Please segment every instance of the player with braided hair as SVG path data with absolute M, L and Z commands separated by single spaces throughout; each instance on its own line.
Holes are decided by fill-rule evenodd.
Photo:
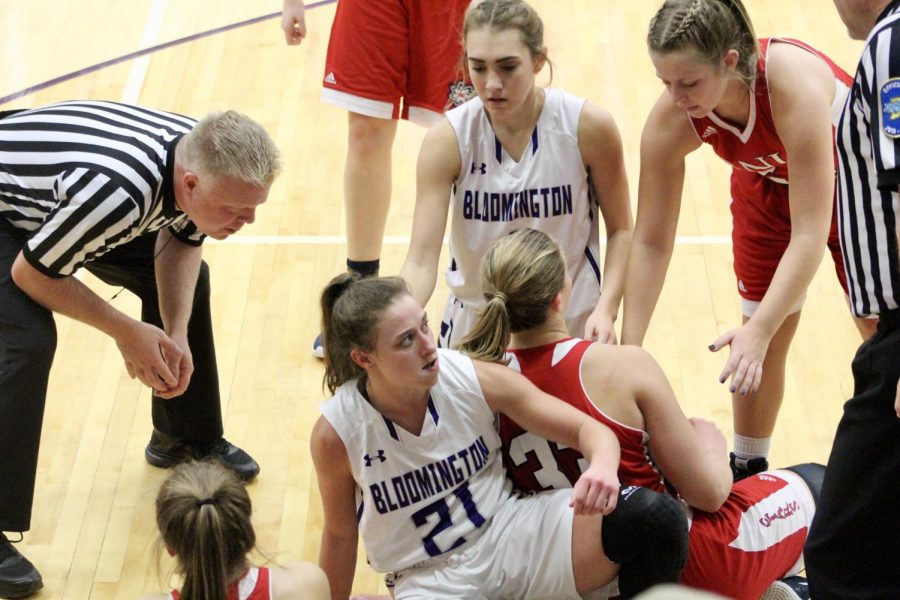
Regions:
M 666 89 L 651 111 L 643 131 L 636 226 L 626 274 L 622 338 L 624 343 L 641 345 L 660 293 L 673 249 L 685 172 L 685 156 L 705 143 L 733 166 L 731 180 L 734 266 L 743 315 L 743 326 L 726 332 L 708 347 L 713 352 L 730 345 L 730 356 L 719 378 L 723 384 L 730 375 L 735 431 L 732 465 L 735 480 L 766 469 L 769 444 L 783 395 L 787 351 L 798 324 L 805 291 L 817 269 L 827 244 L 842 286 L 847 289 L 836 224 L 833 217 L 835 164 L 832 117 L 841 109 L 851 78 L 827 57 L 800 41 L 776 38 L 757 40 L 746 10 L 740 0 L 667 0 L 651 21 L 647 41 L 652 62 Z M 867 338 L 873 330 L 872 321 L 856 320 L 862 336 Z

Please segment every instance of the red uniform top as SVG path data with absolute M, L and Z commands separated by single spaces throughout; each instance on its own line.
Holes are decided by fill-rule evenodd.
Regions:
M 689 541 L 689 559 L 682 576 L 682 584 L 742 600 L 756 600 L 775 579 L 798 572 L 804 542 L 815 509 L 812 497 L 800 478 L 791 473 L 776 471 L 758 474 L 735 484 L 728 499 L 716 513 L 686 510 L 692 517 Z M 585 394 L 580 375 L 583 356 L 593 342 L 576 339 L 567 339 L 551 344 L 512 352 L 514 356 L 510 366 L 518 369 L 540 389 L 558 397 L 610 427 L 618 438 L 621 449 L 621 461 L 618 475 L 622 485 L 640 485 L 662 492 L 665 488 L 661 475 L 652 464 L 647 447 L 648 433 L 611 420 Z M 513 421 L 501 414 L 499 426 L 505 465 L 516 488 L 525 492 L 572 487 L 587 464 L 580 453 L 524 431 Z
M 822 59 L 835 75 L 835 94 L 831 104 L 833 125 L 842 108 L 852 79 L 828 57 L 802 42 L 787 39 L 772 38 L 761 40 L 756 76 L 752 84 L 752 97 L 747 124 L 741 128 L 713 113 L 701 118 L 689 118 L 698 138 L 712 146 L 717 155 L 733 166 L 731 180 L 731 210 L 733 217 L 732 239 L 738 288 L 741 295 L 748 300 L 759 301 L 765 294 L 791 237 L 791 221 L 788 186 L 789 158 L 774 123 L 767 79 L 767 52 L 772 43 L 788 43 L 807 50 Z M 846 293 L 846 281 L 838 236 L 836 214 L 834 210 L 828 242 L 839 280 Z
M 706 116 L 698 118 L 690 117 L 691 124 L 702 141 L 712 146 L 714 152 L 735 168 L 757 174 L 778 183 L 788 184 L 788 158 L 786 150 L 777 133 L 772 113 L 767 77 L 767 51 L 772 42 L 793 44 L 818 56 L 830 67 L 841 89 L 849 89 L 853 79 L 829 58 L 803 42 L 790 39 L 771 38 L 760 40 L 760 54 L 757 64 L 757 71 L 752 90 L 754 101 L 750 105 L 750 112 L 746 126 L 742 130 L 733 124 L 719 117 L 713 112 Z M 842 107 L 846 90 L 836 99 Z
M 514 358 L 510 366 L 516 368 L 541 390 L 558 397 L 607 426 L 616 434 L 621 448 L 621 459 L 618 475 L 622 485 L 636 485 L 664 492 L 662 477 L 651 461 L 647 444 L 649 437 L 645 431 L 627 426 L 612 419 L 596 406 L 584 391 L 581 378 L 581 364 L 585 353 L 593 343 L 588 341 L 571 338 L 543 346 L 512 351 Z M 499 421 L 499 430 L 502 443 L 504 462 L 509 476 L 517 489 L 528 492 L 573 486 L 583 471 L 579 463 L 587 464 L 581 453 L 526 431 L 511 419 L 501 414 Z M 555 482 L 563 474 L 568 481 Z
M 269 568 L 261 567 L 250 567 L 240 579 L 229 586 L 227 592 L 227 596 L 228 600 L 272 600 L 270 574 Z M 180 592 L 174 589 L 170 594 L 173 600 L 180 600 Z

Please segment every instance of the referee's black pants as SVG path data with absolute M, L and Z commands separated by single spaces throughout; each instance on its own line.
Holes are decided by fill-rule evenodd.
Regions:
M 27 531 L 30 527 L 39 445 L 49 374 L 57 344 L 56 329 L 52 313 L 32 300 L 12 280 L 11 267 L 25 240 L 22 233 L 0 223 L 0 531 Z M 208 266 L 203 262 L 197 284 L 188 334 L 195 369 L 188 387 L 182 396 L 170 400 L 152 399 L 152 417 L 154 427 L 173 437 L 199 441 L 212 441 L 221 437 L 223 432 L 216 361 L 210 311 L 210 292 Z M 162 328 L 154 270 L 154 251 L 156 234 L 147 234 L 113 250 L 84 266 L 108 284 L 125 287 L 142 299 L 142 320 Z
M 821 495 L 804 552 L 811 597 L 817 600 L 840 599 L 895 599 L 900 597 L 900 461 L 900 420 L 893 409 L 900 369 L 900 309 L 881 315 L 876 335 L 861 345 L 852 363 L 855 387 L 853 397 L 845 404 L 827 467 Z

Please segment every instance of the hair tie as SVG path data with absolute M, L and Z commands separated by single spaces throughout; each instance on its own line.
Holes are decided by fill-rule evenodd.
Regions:
M 204 505 L 215 505 L 215 500 L 211 497 L 196 501 L 196 505 L 197 507 L 201 507 Z
M 508 304 L 508 298 L 506 294 L 502 292 L 499 291 L 494 293 L 493 298 L 493 299 L 497 299 L 501 301 L 504 305 Z

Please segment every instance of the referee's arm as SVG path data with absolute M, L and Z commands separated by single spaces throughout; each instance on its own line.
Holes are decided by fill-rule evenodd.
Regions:
M 96 328 L 111 336 L 116 342 L 125 360 L 129 375 L 138 378 L 146 385 L 157 390 L 167 391 L 178 383 L 163 358 L 163 353 L 175 353 L 178 349 L 174 342 L 159 328 L 133 319 L 111 306 L 74 277 L 53 278 L 41 272 L 29 263 L 21 251 L 14 261 L 11 272 L 14 281 L 20 289 L 35 301 L 49 310 L 60 313 Z

